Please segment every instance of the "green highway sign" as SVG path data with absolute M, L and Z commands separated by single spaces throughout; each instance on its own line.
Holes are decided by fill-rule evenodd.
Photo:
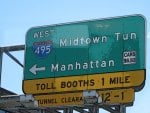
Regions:
M 104 73 L 121 72 L 135 70 L 141 70 L 145 69 L 145 19 L 140 15 L 131 15 L 133 16 L 128 16 L 112 18 L 99 20 L 94 20 L 79 22 L 54 25 L 36 27 L 29 29 L 26 35 L 25 63 L 24 66 L 24 80 L 32 80 L 39 79 L 65 77 L 90 74 Z

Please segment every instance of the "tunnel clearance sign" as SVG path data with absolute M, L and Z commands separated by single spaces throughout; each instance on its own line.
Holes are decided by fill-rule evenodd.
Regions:
M 52 106 L 50 107 L 67 106 L 81 106 L 85 104 L 84 101 L 83 92 L 76 92 L 74 93 L 57 94 L 54 94 L 40 95 L 34 96 L 36 101 L 37 99 L 38 103 L 38 106 L 41 107 L 48 107 Z M 135 94 L 133 89 L 132 88 L 128 89 L 113 90 L 99 91 L 97 92 L 99 96 L 99 98 L 103 101 L 100 103 L 107 104 L 116 105 L 120 103 L 124 104 L 126 103 L 130 103 L 134 101 L 134 96 Z
M 26 35 L 25 63 L 24 68 L 24 76 L 23 89 L 25 93 L 36 91 L 34 90 L 28 91 L 27 83 L 32 84 L 37 81 L 40 81 L 37 83 L 42 84 L 41 79 L 56 82 L 54 81 L 60 78 L 73 77 L 78 77 L 82 79 L 86 78 L 89 75 L 94 77 L 95 74 L 99 74 L 100 77 L 101 74 L 108 73 L 125 72 L 133 70 L 145 70 L 145 21 L 143 17 L 139 15 L 134 15 L 132 16 L 120 17 L 101 20 L 93 20 L 81 22 L 63 24 L 47 26 L 36 27 L 29 30 Z M 145 75 L 143 73 L 142 78 L 142 84 L 144 81 Z M 75 90 L 79 90 L 77 86 L 77 88 L 72 88 Z M 134 84 L 130 84 L 130 86 L 135 86 Z M 80 89 L 85 89 L 84 87 L 80 87 Z M 37 86 L 41 87 L 41 85 L 35 85 Z M 123 73 L 121 76 L 124 77 Z M 87 75 L 86 77 L 82 75 Z M 94 83 L 97 84 L 97 82 Z

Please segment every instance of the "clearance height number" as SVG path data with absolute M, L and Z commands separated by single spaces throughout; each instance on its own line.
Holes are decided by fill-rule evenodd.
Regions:
M 144 81 L 144 74 L 145 74 L 144 70 L 139 70 L 137 71 L 121 72 L 113 73 L 99 74 L 83 76 L 74 76 L 70 77 L 54 78 L 41 79 L 33 80 L 25 80 L 23 84 L 23 89 L 26 94 L 39 94 L 50 93 L 59 92 L 70 91 L 89 90 L 97 90 L 111 88 L 115 88 L 132 87 L 136 87 L 141 85 Z
M 38 101 L 38 105 L 41 107 L 57 106 L 61 106 L 78 105 L 84 105 L 84 100 L 83 93 L 81 92 L 77 92 L 79 93 L 67 93 L 63 94 L 45 95 L 34 96 L 37 101 Z M 134 101 L 134 94 L 135 94 L 133 89 L 130 88 L 130 89 L 111 90 L 105 91 L 99 91 L 97 92 L 100 98 L 101 96 L 102 100 L 102 103 L 105 104 L 110 104 L 115 105 L 119 103 L 130 103 Z

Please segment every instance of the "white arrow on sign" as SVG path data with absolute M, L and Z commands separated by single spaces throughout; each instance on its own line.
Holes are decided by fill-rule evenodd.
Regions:
M 37 71 L 45 71 L 45 67 L 41 67 L 37 68 L 37 64 L 36 64 L 32 66 L 29 71 L 35 75 L 36 75 Z

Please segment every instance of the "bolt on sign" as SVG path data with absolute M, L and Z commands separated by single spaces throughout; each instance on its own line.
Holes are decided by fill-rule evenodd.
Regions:
M 84 105 L 84 101 L 83 92 L 76 92 L 72 93 L 56 94 L 38 95 L 34 96 L 34 97 L 38 102 L 38 106 L 41 107 L 46 107 L 53 106 L 51 107 L 66 106 L 82 106 Z M 134 89 L 130 88 L 128 89 L 111 90 L 101 91 L 99 91 L 97 92 L 99 97 L 102 101 L 101 104 L 105 104 L 118 105 L 119 103 L 124 104 L 132 103 L 134 101 L 134 97 L 135 93 L 134 94 Z
M 130 16 L 119 17 L 97 20 L 93 20 L 78 22 L 61 24 L 45 26 L 36 27 L 29 29 L 26 35 L 25 61 L 24 68 L 24 72 L 23 89 L 24 93 L 29 94 L 38 94 L 59 92 L 68 91 L 87 90 L 94 89 L 117 88 L 128 87 L 132 87 L 137 90 L 144 84 L 145 80 L 145 19 L 140 15 L 132 15 Z M 134 77 L 137 75 L 139 77 Z

